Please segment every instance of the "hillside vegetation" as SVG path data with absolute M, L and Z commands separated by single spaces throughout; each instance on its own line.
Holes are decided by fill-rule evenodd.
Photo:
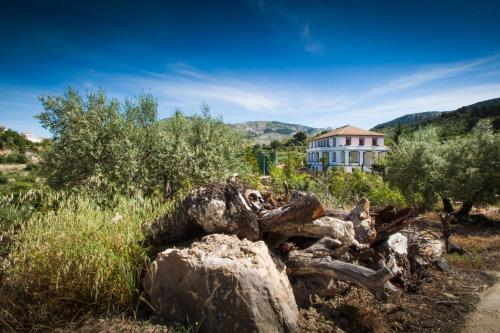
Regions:
M 315 128 L 298 124 L 291 124 L 275 121 L 249 121 L 232 125 L 247 136 L 256 144 L 269 144 L 275 140 L 281 141 L 287 139 L 294 134 L 298 132 L 303 132 L 310 136 L 319 133 L 325 129 Z
M 377 125 L 372 129 L 386 133 L 393 138 L 401 134 L 401 132 L 413 132 L 420 129 L 432 126 L 440 127 L 441 137 L 450 137 L 469 133 L 476 124 L 482 119 L 490 119 L 494 131 L 500 130 L 500 98 L 488 100 L 480 102 L 451 111 L 441 112 L 435 111 L 411 114 L 400 117 L 388 122 Z

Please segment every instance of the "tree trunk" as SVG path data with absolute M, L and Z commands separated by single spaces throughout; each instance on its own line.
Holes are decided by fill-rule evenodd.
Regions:
M 452 203 L 450 199 L 446 197 L 442 197 L 443 208 L 446 214 L 451 214 L 454 212 L 454 208 Z
M 282 231 L 292 228 L 300 228 L 302 225 L 311 223 L 314 220 L 325 215 L 323 206 L 316 196 L 312 193 L 294 192 L 293 191 L 290 202 L 278 208 L 265 212 L 258 220 L 261 232 L 269 233 L 285 233 Z
M 460 209 L 457 213 L 457 215 L 462 216 L 468 216 L 473 206 L 473 202 L 471 201 L 464 201 Z
M 336 242 L 329 237 L 325 237 L 310 247 L 304 250 L 293 250 L 288 255 L 287 266 L 287 270 L 289 274 L 297 276 L 321 276 L 349 282 L 365 288 L 375 295 L 377 299 L 387 300 L 387 296 L 385 288 L 386 283 L 395 275 L 389 267 L 385 267 L 377 271 L 361 266 L 337 260 L 333 260 L 329 254 L 332 252 L 332 247 L 336 246 Z M 392 267 L 392 263 L 388 266 Z

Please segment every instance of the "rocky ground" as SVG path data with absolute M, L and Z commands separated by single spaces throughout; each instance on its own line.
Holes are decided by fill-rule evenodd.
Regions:
M 447 257 L 450 263 L 450 271 L 441 271 L 433 268 L 426 270 L 419 283 L 411 286 L 407 292 L 387 302 L 377 301 L 372 294 L 358 287 L 352 287 L 341 295 L 334 298 L 317 298 L 311 300 L 312 306 L 300 309 L 299 328 L 301 332 L 455 332 L 463 331 L 472 332 L 485 331 L 489 327 L 494 331 L 499 325 L 496 309 L 492 309 L 498 300 L 498 288 L 490 289 L 497 279 L 490 272 L 500 269 L 500 221 L 498 210 L 475 211 L 472 216 L 458 224 L 453 225 L 454 232 L 453 241 L 467 249 L 467 254 L 463 256 L 452 255 Z M 66 327 L 62 331 L 96 332 L 196 332 L 196 325 L 188 326 L 163 323 L 145 313 L 139 320 L 118 315 L 102 318 L 91 316 L 80 322 Z M 438 214 L 430 213 L 415 228 L 419 230 L 437 234 L 441 231 Z

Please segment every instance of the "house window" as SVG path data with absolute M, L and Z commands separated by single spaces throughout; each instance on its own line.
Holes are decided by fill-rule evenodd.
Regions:
M 326 140 L 327 146 L 328 147 L 330 147 L 330 139 L 328 139 Z
M 333 138 L 333 147 L 336 147 L 336 138 Z
M 372 138 L 372 145 L 374 146 L 378 146 L 378 139 L 376 138 Z
M 359 138 L 359 146 L 364 146 L 364 138 Z
M 336 152 L 333 152 L 332 155 L 332 159 L 331 160 L 332 164 L 336 162 Z
M 316 152 L 314 158 L 314 162 L 317 162 L 315 163 L 319 162 L 319 152 Z
M 322 154 L 322 158 L 321 162 L 324 163 L 328 163 L 329 161 L 329 155 L 328 157 L 329 153 L 327 152 L 323 152 Z
M 347 146 L 351 145 L 351 138 L 350 137 L 346 137 L 346 144 Z
M 345 152 L 343 151 L 341 151 L 341 163 L 344 164 L 345 162 Z
M 349 161 L 351 164 L 354 163 L 359 163 L 359 152 L 355 151 L 353 151 L 349 153 Z

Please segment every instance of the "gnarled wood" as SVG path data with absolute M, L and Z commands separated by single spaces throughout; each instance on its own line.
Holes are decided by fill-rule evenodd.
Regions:
M 385 287 L 387 282 L 395 275 L 391 270 L 392 263 L 377 271 L 361 266 L 332 259 L 330 255 L 333 247 L 337 246 L 337 242 L 328 237 L 325 237 L 310 247 L 304 250 L 293 250 L 288 254 L 287 267 L 287 272 L 291 275 L 299 276 L 304 275 L 314 275 L 328 277 L 356 284 L 367 289 L 379 299 L 387 299 Z
M 384 224 L 381 224 L 382 219 L 376 224 L 377 234 L 375 238 L 371 243 L 371 247 L 374 247 L 379 244 L 385 241 L 393 234 L 400 231 L 409 224 L 413 223 L 417 220 L 411 218 L 415 216 L 415 212 L 413 208 L 406 208 L 394 214 L 391 214 L 390 217 L 387 217 L 389 214 L 386 215 L 386 219 L 392 218 L 391 220 Z
M 258 219 L 260 230 L 265 233 L 276 233 L 281 234 L 285 233 L 292 227 L 300 228 L 304 225 L 309 223 L 318 218 L 324 216 L 324 207 L 318 199 L 313 193 L 297 192 L 293 192 L 291 196 L 290 202 L 278 208 L 266 212 Z

